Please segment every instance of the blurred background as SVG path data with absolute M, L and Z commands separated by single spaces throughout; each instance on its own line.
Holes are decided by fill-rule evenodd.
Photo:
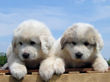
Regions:
M 80 22 L 89 23 L 95 26 L 95 27 L 101 34 L 104 40 L 104 44 L 105 43 L 103 50 L 102 48 L 102 53 L 105 59 L 109 61 L 110 55 L 109 53 L 110 49 L 110 0 L 0 0 L 0 65 L 4 65 L 2 64 L 7 61 L 6 60 L 5 54 L 8 46 L 12 40 L 13 34 L 14 29 L 23 21 L 25 20 L 32 19 L 38 20 L 45 23 L 50 29 L 52 32 L 53 35 L 57 40 L 67 28 L 73 24 L 76 23 Z M 2 61 L 4 62 L 1 62 Z

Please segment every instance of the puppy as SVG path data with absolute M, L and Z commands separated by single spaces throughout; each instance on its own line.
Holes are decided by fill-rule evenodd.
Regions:
M 19 25 L 17 29 L 15 30 L 13 38 L 12 43 L 8 49 L 7 54 L 8 63 L 10 71 L 13 77 L 14 77 L 19 80 L 23 78 L 27 73 L 27 68 L 35 68 L 39 66 L 40 62 L 46 58 L 47 56 L 48 58 L 48 54 L 54 42 L 54 39 L 46 25 L 43 24 L 43 23 L 33 20 L 27 20 L 29 21 L 25 21 Z
M 54 73 L 59 74 L 61 74 L 65 72 L 65 66 L 66 68 L 71 67 L 76 67 L 74 68 L 81 67 L 88 67 L 92 66 L 94 70 L 101 72 L 104 72 L 108 70 L 108 65 L 104 58 L 102 56 L 100 52 L 103 47 L 104 44 L 101 35 L 99 33 L 92 25 L 83 23 L 79 23 L 75 24 L 66 30 L 63 35 L 53 46 L 50 52 L 50 57 L 43 61 L 40 67 L 40 68 L 39 72 L 42 78 L 46 81 L 50 79 Z

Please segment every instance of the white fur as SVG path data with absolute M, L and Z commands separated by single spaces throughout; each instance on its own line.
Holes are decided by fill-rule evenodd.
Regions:
M 54 61 L 55 63 L 54 59 L 55 61 L 54 57 L 51 57 L 47 59 L 42 62 L 40 66 L 39 72 L 43 80 L 44 79 L 46 81 L 47 81 L 51 78 L 54 73 Z
M 40 75 L 41 76 L 43 80 L 48 81 L 51 77 L 52 79 L 53 74 L 55 73 L 59 75 L 59 74 L 63 74 L 65 71 L 65 66 L 64 62 L 61 58 L 57 58 L 52 56 L 53 57 L 50 57 L 45 60 L 41 63 L 39 71 Z
M 108 65 L 104 58 L 102 57 L 101 52 L 100 52 L 103 47 L 104 43 L 103 44 L 103 40 L 100 35 L 98 31 L 91 25 L 83 23 L 78 23 L 76 24 L 75 24 L 66 30 L 60 39 L 56 41 L 51 50 L 49 56 L 50 54 L 50 58 L 48 58 L 44 61 L 42 62 L 44 63 L 41 63 L 40 69 L 39 71 L 42 78 L 47 81 L 48 80 L 51 78 L 54 73 L 60 74 L 64 73 L 65 69 L 65 67 L 81 67 L 87 64 L 84 63 L 91 63 L 93 68 L 95 68 L 93 69 L 100 72 L 104 72 L 108 70 Z M 74 55 L 78 52 L 79 52 L 83 54 L 83 55 L 80 59 L 76 58 L 76 55 Z M 85 42 L 89 42 L 89 45 L 87 46 L 86 47 Z M 76 44 L 71 43 L 73 42 L 76 42 Z
M 11 45 L 9 47 L 7 51 L 7 55 L 9 67 L 11 73 L 13 77 L 14 77 L 19 80 L 20 79 L 24 77 L 27 73 L 27 69 L 26 67 L 32 68 L 36 68 L 36 66 L 40 64 L 40 62 L 46 58 L 47 56 L 48 58 L 48 54 L 54 42 L 54 39 L 49 30 L 43 23 L 33 20 L 27 20 L 29 21 L 25 21 L 18 26 L 18 27 L 14 32 L 13 40 Z M 29 57 L 28 58 L 24 58 L 23 55 L 24 53 L 28 53 L 29 55 Z
M 98 54 L 98 56 L 94 63 L 93 62 L 93 66 L 94 70 L 101 72 L 107 72 L 108 70 L 108 65 L 106 61 L 104 59 L 101 54 Z

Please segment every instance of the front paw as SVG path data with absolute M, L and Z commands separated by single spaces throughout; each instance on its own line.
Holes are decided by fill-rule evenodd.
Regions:
M 65 71 L 65 65 L 63 60 L 59 58 L 57 58 L 55 64 L 54 63 L 54 67 L 56 74 L 58 74 L 59 75 L 64 73 Z
M 54 73 L 54 69 L 52 64 L 50 64 L 46 63 L 48 64 L 42 63 L 40 67 L 39 72 L 40 75 L 43 80 L 47 81 L 52 78 L 52 77 Z
M 94 70 L 96 71 L 103 72 L 107 72 L 108 70 L 108 65 L 106 61 L 102 61 L 104 62 L 95 62 L 93 65 Z
M 27 74 L 27 70 L 25 69 L 15 68 L 17 69 L 14 68 L 10 70 L 13 77 L 17 79 L 18 80 L 23 79 L 21 78 L 25 78 L 23 77 Z

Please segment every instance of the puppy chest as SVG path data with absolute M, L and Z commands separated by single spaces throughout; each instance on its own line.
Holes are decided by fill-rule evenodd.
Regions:
M 92 67 L 92 63 L 88 62 L 74 63 L 76 62 L 72 63 L 72 67 L 85 68 L 91 68 Z
M 39 68 L 40 62 L 41 61 L 26 61 L 25 64 L 28 70 L 29 69 L 34 69 Z

